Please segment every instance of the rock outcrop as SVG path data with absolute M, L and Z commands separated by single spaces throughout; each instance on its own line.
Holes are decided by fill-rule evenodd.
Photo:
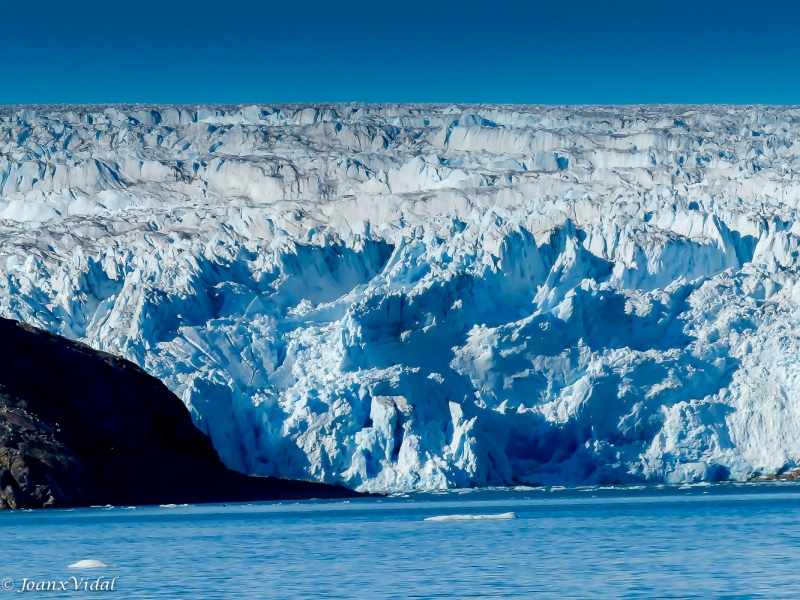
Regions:
M 247 476 L 228 469 L 222 464 L 208 437 L 195 427 L 186 406 L 161 383 L 131 362 L 14 321 L 0 318 L 0 508 L 20 508 L 271 500 L 354 496 L 354 492 L 341 487 L 303 481 Z

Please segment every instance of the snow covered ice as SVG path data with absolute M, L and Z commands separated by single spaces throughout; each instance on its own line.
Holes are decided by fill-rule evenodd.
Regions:
M 84 559 L 69 565 L 68 569 L 69 568 L 80 569 L 85 569 L 104 568 L 108 566 L 108 565 L 99 560 L 93 559 Z
M 428 521 L 433 521 L 438 522 L 453 521 L 476 520 L 505 520 L 519 518 L 514 512 L 505 512 L 507 513 L 493 514 L 469 515 L 445 515 L 428 517 L 423 520 Z
M 181 397 L 229 466 L 246 472 L 338 482 L 357 489 L 430 489 L 475 485 L 596 484 L 650 480 L 674 483 L 747 478 L 800 465 L 800 292 L 797 208 L 800 195 L 800 109 L 761 107 L 547 107 L 340 104 L 230 107 L 0 107 L 0 315 L 28 322 L 137 362 Z

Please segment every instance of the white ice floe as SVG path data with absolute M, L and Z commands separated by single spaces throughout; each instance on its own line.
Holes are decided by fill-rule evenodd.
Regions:
M 507 513 L 482 515 L 446 515 L 429 517 L 424 519 L 426 521 L 455 521 L 478 520 L 497 520 L 514 519 L 519 517 L 513 512 L 505 512 Z
M 68 568 L 81 569 L 89 569 L 104 568 L 108 567 L 108 565 L 98 560 L 94 559 L 84 559 L 70 565 Z
M 119 106 L 0 108 L 0 313 L 129 358 L 180 395 L 227 465 L 248 473 L 317 479 L 365 490 L 439 489 L 470 486 L 610 484 L 649 480 L 678 484 L 772 473 L 800 464 L 800 222 L 800 110 L 794 108 L 707 106 L 554 107 L 344 104 L 222 107 Z

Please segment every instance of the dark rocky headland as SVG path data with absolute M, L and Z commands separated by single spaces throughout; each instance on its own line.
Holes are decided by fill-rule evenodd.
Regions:
M 224 467 L 207 436 L 196 428 L 186 407 L 163 383 L 129 361 L 14 321 L 0 318 L 0 508 L 74 507 L 96 505 L 134 505 L 349 497 L 359 495 L 343 487 L 269 477 L 246 476 Z

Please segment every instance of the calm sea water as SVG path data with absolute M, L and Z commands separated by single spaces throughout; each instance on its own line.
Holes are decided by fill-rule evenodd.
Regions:
M 0 597 L 96 596 L 126 598 L 394 598 L 661 597 L 790 598 L 800 596 L 800 484 L 718 485 L 707 487 L 592 488 L 455 492 L 360 500 L 196 506 L 0 512 L 0 529 L 3 549 L 0 576 L 14 582 Z M 116 577 L 115 591 L 22 592 L 23 581 L 64 581 L 72 588 L 71 575 L 91 581 Z M 518 519 L 432 522 L 425 517 L 459 514 L 494 514 L 516 512 Z M 67 567 L 80 559 L 98 559 L 110 565 L 104 569 L 78 571 Z

